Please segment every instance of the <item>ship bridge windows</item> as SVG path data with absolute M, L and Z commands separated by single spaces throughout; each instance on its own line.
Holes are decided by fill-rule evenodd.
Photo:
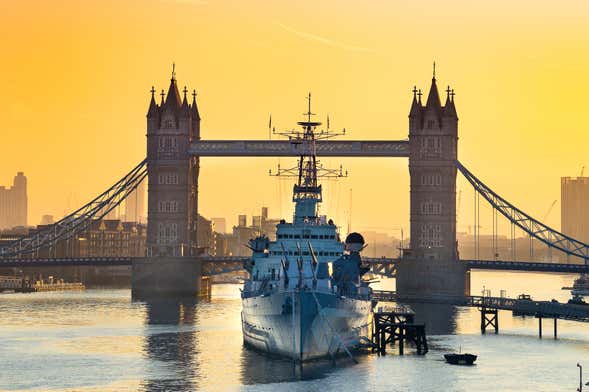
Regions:
M 298 234 L 287 233 L 281 234 L 283 233 L 275 235 L 277 239 L 304 239 L 327 240 L 335 240 L 337 235 L 333 234 L 310 234 L 306 233 Z

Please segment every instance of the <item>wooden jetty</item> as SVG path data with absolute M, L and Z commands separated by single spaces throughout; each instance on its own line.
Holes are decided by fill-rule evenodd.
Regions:
M 487 327 L 491 327 L 497 335 L 499 329 L 498 310 L 506 310 L 521 314 L 529 315 L 538 318 L 538 335 L 542 339 L 542 319 L 553 319 L 554 324 L 553 328 L 554 338 L 557 339 L 557 323 L 558 319 L 581 322 L 589 322 L 589 306 L 580 304 L 562 303 L 554 301 L 538 301 L 529 299 L 500 297 L 480 296 L 414 295 L 400 294 L 393 291 L 374 290 L 373 298 L 380 301 L 391 301 L 413 303 L 451 304 L 457 306 L 477 307 L 481 314 L 481 333 L 485 334 Z
M 422 355 L 428 353 L 428 347 L 424 324 L 414 324 L 414 313 L 403 308 L 390 309 L 380 310 L 374 313 L 372 337 L 372 351 L 377 351 L 382 355 L 386 354 L 386 349 L 387 345 L 393 346 L 398 342 L 399 355 L 404 355 L 404 349 L 406 344 L 411 344 L 416 347 L 417 354 Z

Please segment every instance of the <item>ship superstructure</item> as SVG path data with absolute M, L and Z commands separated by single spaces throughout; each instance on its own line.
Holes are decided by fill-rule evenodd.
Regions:
M 316 128 L 322 124 L 311 119 L 311 95 L 305 121 L 297 122 L 303 130 L 285 133 L 301 152 L 297 167 L 284 170 L 279 167 L 278 174 L 296 176 L 296 182 L 293 188 L 294 215 L 292 223 L 281 220 L 277 226 L 276 241 L 271 241 L 263 235 L 249 241 L 252 256 L 245 266 L 251 277 L 245 282 L 242 294 L 242 326 L 245 343 L 258 349 L 274 354 L 286 356 L 298 361 L 333 355 L 359 345 L 361 338 L 369 334 L 372 312 L 371 289 L 360 279 L 367 269 L 362 266 L 359 253 L 364 245 L 362 236 L 356 233 L 349 234 L 345 244 L 341 241 L 338 229 L 332 220 L 319 215 L 319 205 L 322 201 L 322 188 L 317 178 L 345 176 L 342 171 L 324 169 L 317 161 L 315 142 L 318 138 L 326 138 L 335 135 L 328 130 L 318 132 Z

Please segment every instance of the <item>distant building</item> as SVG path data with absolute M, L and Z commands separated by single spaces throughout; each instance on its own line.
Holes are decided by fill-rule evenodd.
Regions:
M 561 231 L 565 234 L 585 243 L 589 243 L 589 177 L 579 177 L 575 178 L 567 177 L 561 177 Z
M 233 227 L 231 235 L 224 236 L 219 240 L 219 235 L 216 240 L 221 241 L 216 248 L 216 255 L 220 256 L 224 255 L 241 256 L 249 256 L 252 252 L 245 246 L 250 239 L 262 234 L 266 235 L 273 240 L 275 239 L 276 225 L 281 221 L 278 219 L 268 219 L 268 207 L 262 207 L 261 215 L 252 217 L 252 226 L 247 225 L 247 215 L 238 215 L 238 225 Z M 227 252 L 222 254 L 220 252 Z
M 27 257 L 121 257 L 125 256 L 134 257 L 145 256 L 145 249 L 147 230 L 146 225 L 116 220 L 94 220 L 86 229 L 74 237 L 59 241 L 54 248 L 42 248 Z M 0 233 L 0 245 L 7 245 L 25 235 L 33 235 L 37 232 L 47 229 L 47 225 L 40 225 L 32 229 L 18 228 Z
M 246 227 L 247 225 L 247 216 L 245 215 L 239 215 L 238 218 L 238 227 Z
M 54 223 L 54 219 L 53 215 L 43 215 L 41 219 L 40 225 L 49 225 Z
M 217 233 L 225 233 L 227 232 L 226 227 L 226 219 L 224 218 L 211 218 L 212 221 L 214 226 L 214 231 Z
M 212 254 L 215 247 L 213 227 L 212 221 L 207 219 L 199 214 L 197 224 L 197 244 L 198 248 L 204 248 L 204 252 L 207 254 Z
M 98 220 L 93 222 L 87 230 L 82 235 L 78 236 L 78 247 L 77 251 L 81 257 L 90 257 L 145 256 L 146 226 L 131 222 L 123 222 L 119 220 Z
M 14 179 L 12 187 L 8 188 L 0 185 L 0 229 L 8 229 L 21 226 L 22 227 L 27 226 L 28 216 L 27 180 L 27 179 L 22 172 L 18 172 Z
M 399 239 L 386 233 L 373 231 L 362 231 L 361 233 L 365 240 L 366 248 L 363 253 L 364 256 L 371 257 L 398 257 L 400 253 L 400 249 L 402 246 L 402 241 Z
M 211 253 L 214 256 L 233 256 L 233 238 L 234 238 L 232 234 L 220 233 L 215 233 L 215 246 Z
M 129 195 L 125 200 L 125 221 L 127 222 L 146 223 L 145 211 L 146 187 L 146 181 L 142 181 L 136 189 L 132 192 Z
M 120 206 L 117 206 L 111 210 L 105 215 L 101 218 L 104 220 L 119 220 L 120 218 Z

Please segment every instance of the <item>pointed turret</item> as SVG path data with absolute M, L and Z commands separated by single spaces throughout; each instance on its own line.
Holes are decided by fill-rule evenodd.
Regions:
M 155 89 L 152 85 L 152 89 L 150 90 L 151 94 L 151 98 L 150 105 L 148 110 L 147 117 L 150 118 L 156 117 L 159 113 L 158 106 L 155 100 Z
M 192 116 L 193 120 L 201 121 L 199 120 L 201 120 L 198 109 L 196 99 L 196 90 L 193 90 L 192 97 L 193 95 L 193 101 L 191 107 Z
M 180 109 L 182 101 L 178 89 L 176 81 L 174 74 L 170 81 L 170 85 L 168 91 L 165 103 L 165 107 L 170 109 L 176 111 Z
M 181 115 L 184 117 L 190 117 L 190 109 L 189 105 L 187 101 L 187 90 L 186 85 L 183 90 L 183 99 L 181 107 Z
M 432 108 L 437 110 L 441 109 L 441 103 L 437 87 L 435 75 L 434 75 L 427 100 L 426 103 L 426 108 Z
M 418 91 L 416 87 L 415 85 L 412 91 L 413 93 L 413 99 L 409 115 L 410 118 L 415 118 L 421 115 L 421 112 L 422 108 L 421 104 L 418 100 L 417 95 Z
M 457 119 L 457 114 L 456 109 L 454 103 L 454 90 L 452 89 L 448 86 L 447 91 L 446 89 L 447 94 L 446 101 L 444 108 L 444 116 L 452 118 Z
M 436 64 L 434 61 L 433 65 L 433 69 L 432 82 L 429 93 L 426 103 L 426 109 L 430 109 L 439 110 L 441 109 L 441 102 L 438 91 L 436 81 Z

